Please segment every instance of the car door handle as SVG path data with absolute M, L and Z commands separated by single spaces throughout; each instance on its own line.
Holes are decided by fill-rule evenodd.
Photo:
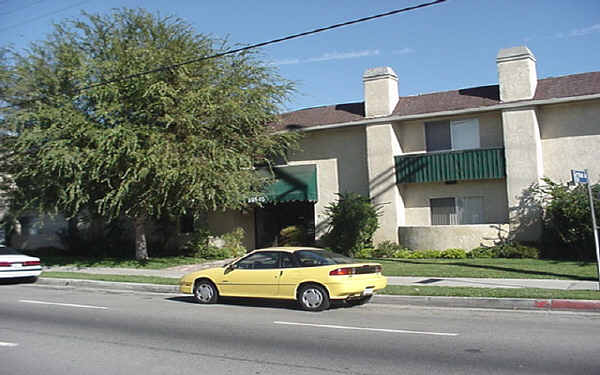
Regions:
M 224 280 L 221 282 L 226 283 L 228 282 L 228 280 Z

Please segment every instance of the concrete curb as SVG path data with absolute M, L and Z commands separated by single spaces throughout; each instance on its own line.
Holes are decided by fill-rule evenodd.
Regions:
M 565 311 L 600 312 L 600 301 L 594 300 L 576 300 L 542 299 L 496 298 L 466 297 L 409 296 L 389 295 L 374 295 L 373 303 L 400 305 L 430 307 L 465 308 L 524 310 L 551 311 Z M 161 293 L 180 294 L 178 285 L 165 285 L 138 283 L 130 283 L 75 279 L 65 279 L 40 277 L 36 284 L 64 287 L 80 287 L 84 288 Z
M 92 280 L 74 279 L 50 278 L 42 277 L 38 279 L 37 284 L 46 285 L 68 287 L 78 287 L 104 289 L 116 290 L 135 291 L 159 293 L 179 293 L 179 287 L 176 285 L 162 285 L 156 284 L 136 283 L 112 282 Z
M 592 300 L 573 300 L 551 299 L 532 299 L 508 298 L 457 297 L 417 296 L 376 295 L 373 300 L 375 303 L 402 305 L 434 307 L 465 308 L 501 309 L 520 310 L 557 311 L 573 311 L 600 312 L 600 301 Z

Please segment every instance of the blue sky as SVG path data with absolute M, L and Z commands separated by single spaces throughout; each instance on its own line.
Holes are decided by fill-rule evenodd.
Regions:
M 449 0 L 439 5 L 383 18 L 261 48 L 262 60 L 276 66 L 283 77 L 296 82 L 297 92 L 287 104 L 285 111 L 324 105 L 362 101 L 362 74 L 366 69 L 379 66 L 391 66 L 399 77 L 399 93 L 403 96 L 494 84 L 498 84 L 495 58 L 499 49 L 521 45 L 527 45 L 537 58 L 538 77 L 542 78 L 600 70 L 600 0 Z M 0 0 L 0 46 L 11 45 L 18 49 L 25 48 L 31 41 L 43 39 L 54 23 L 66 18 L 79 17 L 81 10 L 94 13 L 105 13 L 118 7 L 142 8 L 165 15 L 175 15 L 190 23 L 198 32 L 221 38 L 226 37 L 233 43 L 247 45 L 429 1 L 395 0 L 304 0 L 300 1 L 264 0 L 251 1 L 233 0 L 210 1 L 194 0 Z

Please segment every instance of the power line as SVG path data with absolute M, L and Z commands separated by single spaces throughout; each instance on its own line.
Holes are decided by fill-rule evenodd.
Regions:
M 178 63 L 160 67 L 153 69 L 140 72 L 125 76 L 102 81 L 97 83 L 80 88 L 78 92 L 84 91 L 90 89 L 128 80 L 146 75 L 180 67 L 186 65 L 241 52 L 257 48 L 322 32 L 371 20 L 410 11 L 435 5 L 445 2 L 447 0 L 437 0 L 434 1 L 391 11 L 357 19 L 320 28 L 279 38 L 266 41 L 208 56 L 192 59 Z M 21 102 L 20 105 L 43 99 L 43 97 L 36 98 Z M 14 105 L 0 107 L 2 109 L 14 107 Z

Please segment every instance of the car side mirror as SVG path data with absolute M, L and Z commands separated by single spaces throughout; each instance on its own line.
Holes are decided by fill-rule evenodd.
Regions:
M 232 272 L 234 269 L 238 268 L 236 264 L 228 264 L 227 266 L 226 264 L 225 270 L 225 274 Z

